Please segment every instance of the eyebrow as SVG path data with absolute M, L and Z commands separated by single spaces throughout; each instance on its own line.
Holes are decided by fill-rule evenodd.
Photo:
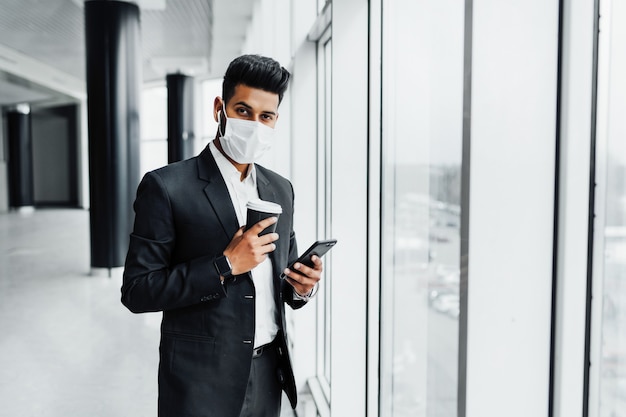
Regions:
M 240 105 L 247 108 L 248 109 L 252 110 L 253 109 L 250 105 L 243 101 L 240 101 L 234 104 L 235 105 Z M 276 115 L 276 112 L 267 110 L 265 110 L 261 112 L 265 114 L 267 114 Z

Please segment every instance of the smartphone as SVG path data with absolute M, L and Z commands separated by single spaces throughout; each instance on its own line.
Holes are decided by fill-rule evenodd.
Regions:
M 311 259 L 311 256 L 315 255 L 321 258 L 328 251 L 337 243 L 337 239 L 330 239 L 328 240 L 323 240 L 317 241 L 312 245 L 295 261 L 291 263 L 288 267 L 291 270 L 297 273 L 299 272 L 293 268 L 294 264 L 297 262 L 310 267 L 313 267 L 314 265 Z M 281 279 L 285 279 L 285 275 L 281 273 Z

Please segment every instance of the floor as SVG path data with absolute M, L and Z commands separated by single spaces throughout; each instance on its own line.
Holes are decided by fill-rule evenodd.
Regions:
M 13 212 L 0 214 L 0 356 L 0 417 L 61 416 L 65 417 L 82 416 L 99 417 L 156 416 L 158 350 L 160 313 L 134 315 L 120 304 L 121 269 L 113 270 L 112 277 L 91 275 L 89 256 L 89 211 L 77 209 L 39 209 L 32 212 Z M 282 416 L 294 415 L 285 409 Z

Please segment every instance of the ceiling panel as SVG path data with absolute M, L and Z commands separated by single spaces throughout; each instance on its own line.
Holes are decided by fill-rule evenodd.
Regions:
M 144 82 L 164 79 L 166 73 L 178 70 L 191 75 L 208 75 L 212 67 L 212 60 L 220 60 L 216 75 L 223 71 L 221 61 L 227 62 L 239 53 L 246 33 L 248 20 L 240 16 L 251 16 L 254 0 L 160 0 L 167 5 L 164 9 L 141 9 L 142 68 Z M 83 81 L 85 80 L 85 59 L 83 6 L 81 0 L 0 0 L 0 44 Z M 218 34 L 221 43 L 218 56 L 212 51 L 213 39 L 213 22 L 219 18 L 223 28 L 225 23 L 228 28 L 228 34 Z M 0 86 L 0 104 L 7 101 L 9 92 L 13 101 L 21 86 L 10 90 L 3 82 Z M 220 15 L 215 16 L 214 1 L 219 3 Z
M 82 9 L 71 0 L 0 0 L 0 42 L 6 46 L 40 61 L 69 74 L 81 79 L 85 78 L 85 65 L 83 15 Z

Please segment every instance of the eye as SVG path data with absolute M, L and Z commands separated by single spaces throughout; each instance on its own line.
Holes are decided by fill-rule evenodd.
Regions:
M 261 116 L 262 120 L 270 122 L 269 121 L 274 121 L 274 115 L 270 114 L 262 114 Z
M 248 109 L 247 109 L 244 107 L 240 107 L 236 109 L 237 114 L 242 115 L 248 115 Z

